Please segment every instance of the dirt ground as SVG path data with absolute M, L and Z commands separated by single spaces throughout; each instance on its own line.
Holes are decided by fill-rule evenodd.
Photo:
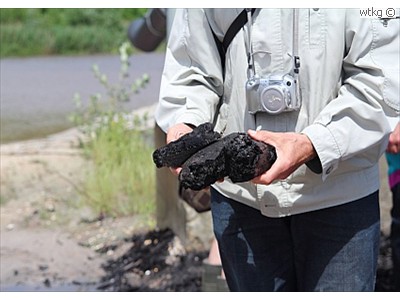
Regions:
M 77 146 L 79 133 L 74 129 L 43 139 L 1 145 L 1 185 L 0 291 L 201 291 L 202 262 L 208 253 L 204 247 L 188 250 L 170 230 L 155 230 L 154 220 L 140 216 L 115 219 L 99 217 L 81 204 L 79 199 L 81 179 L 89 165 L 82 157 Z M 386 163 L 382 159 L 381 166 L 382 253 L 379 264 L 377 291 L 390 291 L 391 258 L 387 240 L 390 223 L 390 194 L 387 186 Z
M 188 290 L 195 291 L 200 289 L 201 263 L 207 253 L 204 247 L 188 251 L 171 231 L 167 230 L 160 231 L 156 230 L 154 217 L 136 216 L 121 218 L 104 218 L 95 214 L 80 202 L 81 185 L 83 177 L 90 164 L 82 157 L 78 146 L 80 134 L 77 130 L 72 129 L 45 139 L 33 140 L 1 145 L 1 186 L 0 291 L 110 291 L 135 290 L 143 291 L 156 290 Z M 129 267 L 124 265 L 127 259 L 121 257 L 139 252 L 139 264 Z M 187 276 L 182 280 L 184 264 L 188 267 Z M 173 268 L 181 269 L 171 275 Z M 125 274 L 127 270 L 133 270 L 130 275 Z M 118 278 L 119 273 L 123 275 L 124 279 Z M 126 275 L 130 283 L 124 282 Z M 154 276 L 162 276 L 162 281 Z M 151 264 L 159 265 L 158 269 Z M 166 275 L 166 266 L 169 270 Z

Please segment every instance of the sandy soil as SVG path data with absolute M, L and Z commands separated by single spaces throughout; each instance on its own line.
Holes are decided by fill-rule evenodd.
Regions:
M 122 254 L 116 251 L 102 251 L 107 245 L 120 243 L 119 251 L 123 251 L 130 245 L 124 245 L 124 238 L 129 237 L 134 233 L 149 228 L 149 221 L 139 217 L 135 218 L 107 219 L 101 220 L 89 209 L 80 204 L 80 182 L 90 164 L 81 157 L 78 146 L 80 133 L 73 129 L 44 139 L 1 145 L 1 245 L 1 261 L 0 283 L 1 291 L 39 291 L 48 290 L 70 291 L 93 290 L 104 272 L 101 266 L 106 260 Z
M 139 216 L 119 219 L 101 219 L 79 202 L 80 184 L 86 171 L 91 165 L 80 156 L 79 143 L 79 131 L 72 129 L 44 139 L 1 145 L 1 222 L 0 291 L 94 291 L 105 272 L 103 266 L 107 261 L 116 260 L 129 250 L 133 244 L 131 238 L 133 234 L 147 231 L 155 225 L 152 221 Z M 382 231 L 387 234 L 389 230 L 390 193 L 387 186 L 386 163 L 381 159 L 381 187 Z

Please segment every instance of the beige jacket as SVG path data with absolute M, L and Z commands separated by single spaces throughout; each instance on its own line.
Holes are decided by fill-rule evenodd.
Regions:
M 399 19 L 382 20 L 361 18 L 359 10 L 331 9 L 298 9 L 298 50 L 301 66 L 299 75 L 302 104 L 300 111 L 271 115 L 265 113 L 249 114 L 246 105 L 245 83 L 247 79 L 247 27 L 242 28 L 229 47 L 227 54 L 225 80 L 222 75 L 220 58 L 212 35 L 211 28 L 220 40 L 242 9 L 184 9 L 176 11 L 169 38 L 156 118 L 158 125 L 165 131 L 175 124 L 182 122 L 196 125 L 212 121 L 217 113 L 215 129 L 226 134 L 237 131 L 243 132 L 261 125 L 262 129 L 279 132 L 291 131 L 304 133 L 310 138 L 317 152 L 323 170 L 319 174 L 304 165 L 287 178 L 269 185 L 256 185 L 249 182 L 234 185 L 228 179 L 213 186 L 224 195 L 258 209 L 267 216 L 278 217 L 305 212 L 342 204 L 366 196 L 379 189 L 379 178 L 378 161 L 385 149 L 388 135 L 399 120 L 399 44 Z M 255 12 L 251 29 L 251 44 L 254 52 L 261 51 L 254 56 L 256 73 L 262 76 L 290 71 L 293 65 L 293 9 L 262 9 Z M 223 102 L 217 111 L 220 96 Z

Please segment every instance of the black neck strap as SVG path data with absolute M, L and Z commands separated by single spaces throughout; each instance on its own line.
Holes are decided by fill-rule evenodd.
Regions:
M 232 41 L 241 28 L 246 24 L 248 20 L 247 16 L 247 12 L 245 8 L 235 19 L 228 29 L 224 37 L 222 42 L 218 39 L 214 32 L 212 31 L 221 59 L 222 67 L 223 67 L 223 71 L 225 71 L 225 65 L 226 53 L 229 46 Z M 251 14 L 253 15 L 255 11 L 254 7 L 252 10 L 251 8 Z

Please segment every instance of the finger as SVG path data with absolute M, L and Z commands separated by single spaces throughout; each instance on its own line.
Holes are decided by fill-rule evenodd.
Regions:
M 268 185 L 272 183 L 269 179 L 268 177 L 266 180 L 266 174 L 263 174 L 259 176 L 252 179 L 251 182 L 255 184 L 264 185 Z
M 180 173 L 182 169 L 181 167 L 175 168 L 170 167 L 170 169 L 169 167 L 170 170 L 175 176 L 179 176 L 179 172 Z
M 262 185 L 269 185 L 274 182 L 274 181 L 278 179 L 276 178 L 268 172 L 265 173 L 259 176 L 252 179 L 252 183 Z
M 389 153 L 394 154 L 399 153 L 399 145 L 392 143 L 394 144 L 389 144 L 386 151 Z
M 177 140 L 184 135 L 192 131 L 193 129 L 187 125 L 182 123 L 180 123 L 170 128 L 167 134 L 167 143 Z
M 275 136 L 273 132 L 271 132 L 263 130 L 259 131 L 255 131 L 250 129 L 249 131 L 248 129 L 248 133 L 251 138 L 255 140 L 264 142 L 268 144 L 274 145 L 276 144 L 275 141 L 274 136 Z
M 260 131 L 250 130 L 252 129 L 248 130 L 248 133 L 249 135 L 252 139 L 261 141 L 262 139 L 262 134 L 261 136 Z
M 171 135 L 168 135 L 167 138 L 167 143 L 169 143 L 177 140 L 186 133 L 179 131 L 179 132 L 175 132 Z
M 268 185 L 272 183 L 274 181 L 280 178 L 280 169 L 276 167 L 272 166 L 268 171 L 253 179 L 252 180 L 253 183 L 258 184 Z

